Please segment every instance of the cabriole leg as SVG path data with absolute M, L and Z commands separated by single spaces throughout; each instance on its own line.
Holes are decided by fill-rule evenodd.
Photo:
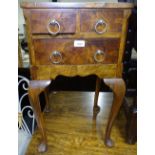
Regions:
M 101 79 L 97 77 L 96 82 L 96 86 L 94 100 L 94 107 L 93 108 L 94 112 L 98 113 L 100 111 L 100 107 L 98 105 L 98 100 L 100 88 L 101 83 Z
M 41 111 L 39 96 L 40 93 L 45 90 L 48 85 L 49 87 L 49 85 L 51 81 L 49 80 L 32 80 L 31 82 L 30 80 L 29 88 L 28 92 L 31 105 L 33 109 L 34 113 L 37 123 L 41 136 L 41 142 L 39 146 L 38 147 L 38 152 L 45 152 L 47 149 L 47 138 L 45 128 L 43 117 L 43 115 Z
M 110 114 L 109 117 L 109 118 L 106 130 L 105 137 L 105 145 L 109 146 L 107 147 L 112 147 L 114 144 L 110 137 L 112 128 L 114 121 L 115 120 L 120 108 L 123 101 L 123 100 L 125 93 L 126 88 L 125 87 L 125 83 L 122 78 L 115 78 L 113 79 L 104 79 L 104 83 L 112 89 L 114 95 L 113 96 L 113 101 Z
M 49 96 L 49 85 L 46 89 L 45 87 L 44 93 L 46 104 L 45 108 L 45 112 L 48 113 L 52 110 L 50 109 Z

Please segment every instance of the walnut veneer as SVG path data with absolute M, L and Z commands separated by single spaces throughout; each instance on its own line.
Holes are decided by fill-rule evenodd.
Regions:
M 39 92 L 51 83 L 47 80 L 55 79 L 58 75 L 62 75 L 71 77 L 76 75 L 85 76 L 93 74 L 98 76 L 96 87 L 94 103 L 94 110 L 99 113 L 99 108 L 97 103 L 100 87 L 100 83 L 101 79 L 104 79 L 105 84 L 109 86 L 114 92 L 114 97 L 105 135 L 105 144 L 110 147 L 114 145 L 110 137 L 111 129 L 122 102 L 125 92 L 125 85 L 122 76 L 122 60 L 124 51 L 127 29 L 128 19 L 130 15 L 133 4 L 127 3 L 47 3 L 26 3 L 26 2 L 21 5 L 23 9 L 26 22 L 28 42 L 29 46 L 31 66 L 31 75 L 33 80 L 30 84 L 29 96 L 32 102 L 40 131 L 42 136 L 41 144 L 39 146 L 39 152 L 43 152 L 47 150 L 47 141 L 45 127 L 43 121 L 43 117 L 39 108 Z M 44 88 L 40 89 L 40 83 L 43 83 Z

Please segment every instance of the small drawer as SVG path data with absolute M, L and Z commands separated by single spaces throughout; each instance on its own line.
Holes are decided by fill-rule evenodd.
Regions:
M 81 40 L 82 44 L 81 45 L 77 43 L 77 46 L 74 39 L 60 39 L 56 38 L 58 39 L 37 39 L 33 40 L 34 44 L 35 55 L 35 59 L 36 65 L 53 65 L 51 64 L 59 65 L 63 64 L 68 65 L 75 65 L 96 64 L 113 64 L 117 63 L 119 47 L 120 40 L 118 39 L 93 39 Z
M 76 31 L 76 11 L 70 10 L 52 10 L 48 10 L 42 9 L 44 10 L 31 10 L 31 30 L 33 34 L 50 34 L 54 35 L 59 34 L 64 34 L 68 33 L 68 34 L 77 32 Z
M 121 32 L 122 30 L 123 11 L 124 10 L 108 9 L 101 9 L 95 10 L 97 9 L 92 9 L 90 10 L 81 10 L 80 13 L 80 28 L 81 32 L 93 32 L 97 34 L 101 34 L 111 32 Z

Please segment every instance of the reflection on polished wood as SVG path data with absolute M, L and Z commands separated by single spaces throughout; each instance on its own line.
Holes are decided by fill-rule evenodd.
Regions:
M 115 148 L 107 148 L 104 144 L 104 137 L 105 129 L 107 122 L 110 110 L 112 104 L 112 100 L 113 96 L 112 93 L 101 93 L 98 100 L 98 104 L 101 109 L 99 113 L 94 113 L 93 115 L 93 110 L 94 92 L 64 92 L 50 93 L 50 101 L 51 113 L 45 113 L 44 116 L 46 125 L 48 146 L 48 151 L 42 154 L 47 155 L 136 155 L 137 153 L 136 149 L 136 145 L 130 145 L 125 142 L 125 119 L 124 115 L 121 111 L 113 127 L 113 131 L 111 136 L 116 142 Z M 27 151 L 26 155 L 39 155 L 38 151 L 36 146 L 38 145 L 41 138 L 38 129 L 33 136 Z

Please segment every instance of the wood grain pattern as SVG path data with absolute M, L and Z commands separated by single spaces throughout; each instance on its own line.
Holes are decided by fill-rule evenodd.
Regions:
M 51 61 L 50 56 L 52 56 L 52 52 L 55 51 L 55 50 L 60 52 L 62 56 L 62 61 L 58 64 L 73 65 L 91 64 L 95 64 L 99 63 L 95 61 L 94 56 L 97 50 L 101 50 L 104 51 L 104 55 L 100 55 L 100 58 L 98 55 L 98 59 L 101 60 L 103 59 L 103 64 L 112 64 L 117 63 L 118 57 L 119 44 L 119 40 L 117 39 L 99 39 L 91 39 L 93 40 L 88 39 L 84 39 L 85 43 L 85 47 L 74 47 L 74 40 L 70 39 L 35 39 L 37 40 L 33 40 L 34 47 L 35 49 L 35 60 L 36 64 L 34 65 L 52 65 L 54 61 L 56 61 L 57 58 L 53 57 Z
M 111 132 L 114 121 L 115 120 L 117 115 L 118 115 L 119 110 L 123 102 L 124 97 L 126 89 L 125 83 L 123 79 L 119 78 L 113 78 L 109 79 L 104 79 L 105 84 L 110 87 L 113 92 L 114 95 L 113 102 L 111 109 L 111 111 L 109 117 L 107 126 L 105 134 L 105 144 L 109 147 L 113 147 L 114 145 L 114 143 L 111 138 Z
M 49 85 L 45 88 L 44 93 L 46 103 L 45 110 L 44 111 L 48 113 L 51 111 L 49 100 L 49 91 L 50 85 Z M 51 79 L 50 82 L 52 82 Z
M 100 107 L 98 105 L 98 101 L 99 95 L 101 84 L 101 79 L 97 77 L 96 82 L 96 86 L 94 100 L 94 108 L 93 106 L 94 113 L 98 113 L 100 111 Z
M 65 34 L 65 38 L 64 35 L 57 35 L 53 36 L 49 34 L 38 34 L 32 35 L 32 38 L 35 39 L 44 39 L 59 38 L 63 39 L 61 38 L 65 39 L 63 38 L 68 39 L 83 39 L 87 38 L 92 39 L 96 38 L 97 39 L 104 39 L 102 38 L 109 39 L 120 39 L 121 35 L 121 33 L 119 32 L 112 32 L 104 33 L 99 35 L 93 32 L 86 33 L 84 32 L 80 32 L 80 26 L 79 29 L 77 27 L 78 34 L 76 31 L 76 35 L 70 34 Z
M 123 55 L 127 29 L 127 23 L 133 4 L 127 3 L 48 3 L 23 3 L 22 6 L 24 9 L 24 14 L 26 21 L 29 47 L 31 62 L 31 78 L 37 80 L 36 89 L 39 89 L 40 80 L 50 80 L 55 78 L 60 75 L 72 77 L 77 75 L 81 77 L 91 75 L 97 75 L 101 79 L 109 78 L 104 81 L 114 92 L 114 97 L 113 104 L 109 119 L 105 136 L 105 144 L 110 147 L 112 146 L 112 142 L 110 138 L 111 130 L 112 126 L 120 107 L 125 91 L 125 87 L 122 79 L 116 79 L 122 75 L 122 59 Z M 46 136 L 44 130 L 44 125 L 41 112 L 38 108 L 39 103 L 36 91 L 31 91 L 29 95 L 37 112 L 36 115 L 39 127 L 42 135 L 41 144 L 39 147 L 40 152 L 46 151 L 47 145 Z M 51 18 L 54 18 L 60 22 L 61 26 L 61 32 L 57 35 L 49 35 L 47 31 L 47 24 Z M 107 24 L 107 32 L 101 35 L 98 34 L 93 30 L 97 19 L 104 19 Z M 57 50 L 62 53 L 62 62 L 59 64 L 51 64 L 50 58 L 51 52 Z M 105 51 L 102 62 L 98 64 L 93 60 L 94 52 L 99 49 Z M 86 47 L 82 48 L 74 48 L 73 43 L 75 39 L 78 40 L 86 40 Z M 95 104 L 96 106 L 99 92 L 99 81 L 97 81 L 95 100 Z M 95 120 L 97 113 L 93 117 Z M 59 155 L 63 153 L 62 151 Z
M 92 3 L 94 2 L 90 3 L 89 2 L 81 3 L 74 3 L 76 2 L 69 3 L 55 2 L 57 3 L 43 2 L 36 2 L 38 3 L 32 2 L 34 3 L 27 2 L 23 2 L 22 4 L 21 2 L 21 7 L 27 9 L 34 9 L 32 8 L 40 9 L 44 9 L 42 8 L 46 9 L 53 8 L 53 9 L 57 8 L 61 9 L 62 8 L 90 8 L 88 9 L 97 8 L 115 8 L 130 9 L 134 7 L 134 4 L 132 3 L 120 3 L 122 2 L 116 3 L 108 3 L 100 2 Z
M 123 13 L 123 10 L 115 9 L 91 9 L 87 9 L 85 10 L 81 10 L 80 15 L 80 24 L 81 32 L 92 32 L 96 33 L 95 30 L 95 26 L 96 22 L 100 19 L 102 19 L 106 22 L 107 26 L 107 31 L 104 33 L 115 32 L 121 32 L 122 30 Z
M 120 45 L 119 52 L 118 64 L 121 63 L 124 55 L 125 44 L 127 33 L 128 21 L 129 17 L 131 14 L 131 10 L 124 10 L 124 17 L 122 30 L 121 39 Z
M 108 64 L 110 65 L 59 65 L 45 66 L 31 67 L 31 74 L 32 72 L 35 76 L 35 79 L 42 80 L 47 79 L 45 80 L 54 79 L 59 75 L 61 75 L 69 77 L 80 76 L 82 77 L 90 75 L 96 75 L 101 78 L 104 77 L 110 78 L 112 77 L 116 77 L 116 73 L 117 65 L 113 64 L 114 65 Z
M 117 66 L 116 77 L 121 78 L 122 77 L 123 67 L 123 63 L 118 63 Z
M 121 39 L 119 49 L 118 63 L 117 70 L 117 76 L 120 77 L 121 77 L 122 72 L 122 68 L 120 69 L 122 59 L 124 51 L 124 47 L 125 37 L 127 26 L 127 21 L 130 13 L 130 9 L 125 9 L 127 8 L 123 5 L 125 4 L 117 4 L 120 5 L 123 9 L 120 10 L 118 6 L 117 5 L 115 6 L 117 9 L 119 13 L 115 15 L 112 13 L 111 16 L 106 15 L 112 19 L 115 17 L 118 17 L 114 19 L 116 20 L 110 20 L 111 22 L 115 21 L 115 23 L 119 24 L 123 23 L 122 30 L 123 31 L 117 32 L 108 32 L 101 35 L 99 35 L 94 32 L 78 32 L 80 31 L 79 27 L 79 23 L 81 26 L 80 13 L 81 12 L 89 12 L 88 14 L 91 12 L 95 12 L 92 10 L 96 10 L 94 6 L 93 8 L 93 4 L 91 9 L 79 9 L 74 11 L 77 13 L 75 22 L 77 26 L 76 29 L 76 33 L 73 35 L 69 34 L 61 35 L 52 36 L 48 34 L 46 35 L 30 35 L 32 30 L 31 29 L 30 27 L 31 23 L 30 21 L 31 17 L 31 9 L 25 9 L 24 11 L 27 13 L 24 13 L 27 20 L 27 22 L 26 22 L 28 26 L 27 31 L 29 31 L 28 33 L 28 37 L 30 48 L 29 48 L 31 52 L 30 53 L 30 57 L 33 67 L 35 64 L 35 60 L 34 62 L 35 57 L 35 53 L 33 48 L 32 39 L 39 39 L 44 38 L 42 39 L 53 38 L 61 38 L 61 39 L 65 37 L 65 38 L 80 39 L 93 38 L 91 39 L 98 38 L 106 38 L 110 39 L 115 38 Z M 102 11 L 101 8 L 99 6 L 95 14 L 96 16 L 101 15 L 101 17 L 103 13 L 101 13 L 106 11 Z M 111 12 L 115 12 L 113 6 L 109 5 L 109 13 L 111 9 Z M 33 11 L 36 10 L 38 11 L 36 12 L 43 11 L 41 10 L 45 7 L 43 6 L 40 10 L 38 6 L 37 9 L 32 9 Z M 67 9 L 64 7 L 62 7 L 60 12 L 64 12 L 62 11 L 65 10 L 64 13 Z M 70 6 L 68 10 L 69 13 L 73 8 L 75 8 Z M 46 8 L 44 11 L 47 12 L 50 10 Z M 124 13 L 123 20 L 122 18 L 122 10 Z M 133 6 L 128 4 L 129 8 Z M 111 27 L 114 23 L 111 23 L 110 26 Z M 108 8 L 108 5 L 106 5 L 106 8 Z M 112 61 L 116 63 L 118 62 L 114 61 Z M 47 62 L 44 64 L 48 63 L 50 62 Z M 88 5 L 89 4 L 85 5 L 88 6 Z M 95 20 L 95 18 L 92 19 Z
M 47 29 L 48 23 L 52 20 L 54 19 L 58 21 L 60 25 L 60 34 L 65 33 L 75 33 L 76 29 L 76 11 L 71 9 L 69 10 L 62 9 L 60 10 L 45 10 L 41 9 L 43 10 L 31 10 L 31 25 L 32 33 L 37 34 L 47 34 L 49 33 Z M 50 26 L 51 31 L 57 31 L 57 26 Z
M 31 32 L 31 26 L 30 17 L 31 15 L 29 10 L 23 10 L 24 16 L 26 23 L 26 35 L 28 43 L 28 46 L 30 58 L 30 64 L 35 64 L 34 50 L 33 45 L 32 37 Z
M 41 110 L 39 98 L 39 94 L 43 91 L 49 86 L 51 81 L 49 80 L 44 80 L 40 81 L 32 80 L 31 82 L 30 80 L 28 92 L 31 105 L 33 108 L 33 109 L 37 123 L 41 136 L 41 143 L 39 144 L 38 151 L 41 152 L 45 152 L 47 149 L 47 139 L 45 127 L 44 122 L 43 116 L 41 112 Z M 48 102 L 47 104 L 49 104 Z
M 112 100 L 113 96 L 112 93 L 106 93 L 100 92 L 98 103 L 101 109 L 97 116 L 93 114 L 93 110 L 94 92 L 72 92 L 64 91 L 66 92 L 59 91 L 55 93 L 51 92 L 50 97 L 50 105 L 52 110 L 50 113 L 44 114 L 48 144 L 48 151 L 42 155 L 137 155 L 137 144 L 133 145 L 128 145 L 130 144 L 125 143 L 125 127 L 126 119 L 124 113 L 124 111 L 120 111 L 117 119 L 113 127 L 112 137 L 116 142 L 116 146 L 111 149 L 109 149 L 104 145 L 103 141 L 104 133 L 108 119 L 107 117 L 110 111 L 112 104 Z M 33 136 L 27 150 L 26 155 L 39 155 L 36 145 L 37 146 L 41 138 L 38 129 Z

